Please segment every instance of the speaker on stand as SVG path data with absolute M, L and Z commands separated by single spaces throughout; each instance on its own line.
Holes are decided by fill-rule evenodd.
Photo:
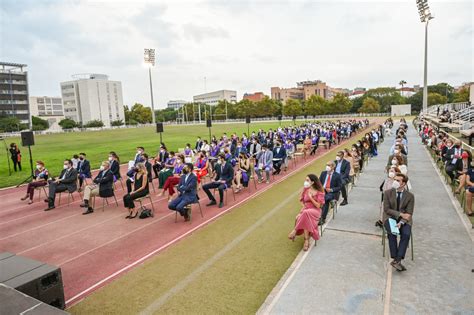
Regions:
M 156 132 L 159 133 L 160 137 L 160 146 L 162 143 L 162 134 L 164 131 L 164 127 L 162 122 L 157 122 L 156 125 Z
M 208 120 L 207 118 L 206 125 L 209 129 L 209 144 L 211 144 L 211 138 L 212 140 L 211 132 L 212 122 L 209 118 Z
M 35 145 L 34 136 L 34 135 L 33 131 L 23 131 L 25 132 L 21 132 L 21 136 L 22 146 L 28 146 L 29 156 L 30 167 L 31 171 L 30 176 L 23 181 L 15 187 L 18 187 L 23 184 L 27 182 L 28 182 L 34 178 L 33 159 L 32 157 L 31 146 Z

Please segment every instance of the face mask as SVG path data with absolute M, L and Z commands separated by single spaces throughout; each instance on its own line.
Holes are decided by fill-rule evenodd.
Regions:
M 100 170 L 103 171 L 104 171 L 105 167 L 104 166 L 100 166 Z
M 396 154 L 399 154 L 401 152 L 398 150 L 394 150 L 395 155 Z
M 68 165 L 63 165 L 63 169 L 68 169 L 69 168 Z
M 311 185 L 308 181 L 304 181 L 304 185 L 303 183 L 304 188 L 309 188 Z
M 183 174 L 187 174 L 189 172 L 187 168 L 184 168 L 183 170 Z
M 137 150 L 137 154 L 141 154 L 142 153 L 141 150 Z
M 38 170 L 42 168 L 41 167 L 40 165 L 36 165 L 36 167 Z
M 397 165 L 397 163 L 398 161 L 394 159 L 393 161 L 392 159 L 392 165 Z
M 332 170 L 330 166 L 326 166 L 326 171 L 329 172 Z
M 111 161 L 114 159 L 112 157 L 108 157 L 108 160 Z
M 396 189 L 400 188 L 400 183 L 398 181 L 394 181 L 392 184 L 392 188 Z
M 336 160 L 339 161 L 341 160 L 341 157 L 337 156 L 336 155 Z
M 219 160 L 218 159 L 217 164 L 222 164 L 221 160 Z
M 177 162 L 179 164 L 182 162 L 181 159 L 178 159 Z
M 389 178 L 394 178 L 395 174 L 394 172 L 389 172 Z

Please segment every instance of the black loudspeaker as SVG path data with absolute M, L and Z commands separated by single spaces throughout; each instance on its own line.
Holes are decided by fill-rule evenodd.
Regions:
M 250 116 L 247 116 L 246 119 L 246 123 L 249 124 L 250 124 L 251 120 L 250 121 Z
M 296 117 L 298 116 L 294 115 L 293 118 L 293 120 L 296 120 Z
M 282 119 L 282 115 L 278 115 L 278 120 L 281 121 Z
M 208 127 L 212 127 L 212 121 L 208 119 L 206 122 L 206 126 Z
M 156 125 L 156 132 L 158 133 L 162 133 L 164 131 L 163 127 L 163 123 L 161 122 L 157 122 Z
M 22 147 L 23 146 L 32 146 L 35 144 L 34 141 L 34 135 L 32 131 L 23 131 L 25 132 L 21 132 Z
M 306 115 L 304 115 L 305 120 L 306 120 L 308 116 Z

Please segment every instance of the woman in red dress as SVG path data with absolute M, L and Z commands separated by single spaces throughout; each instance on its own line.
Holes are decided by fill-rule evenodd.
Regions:
M 303 205 L 303 207 L 298 215 L 297 215 L 294 229 L 290 233 L 288 237 L 289 239 L 294 240 L 296 236 L 303 234 L 305 240 L 303 250 L 306 251 L 309 249 L 309 237 L 311 236 L 316 242 L 320 237 L 318 227 L 319 220 L 321 215 L 321 208 L 324 203 L 324 189 L 318 177 L 313 174 L 308 174 L 304 183 L 304 188 L 301 194 L 300 200 Z

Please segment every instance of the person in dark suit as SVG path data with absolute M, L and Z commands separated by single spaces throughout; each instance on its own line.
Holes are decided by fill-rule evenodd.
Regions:
M 80 153 L 79 155 L 79 159 L 77 168 L 79 183 L 79 190 L 77 191 L 81 191 L 83 183 L 86 178 L 91 178 L 90 162 L 86 159 L 86 154 L 84 153 Z
M 273 150 L 273 167 L 275 170 L 273 173 L 273 175 L 279 174 L 281 171 L 281 167 L 283 163 L 286 158 L 286 151 L 284 147 L 282 147 L 280 141 L 276 141 L 276 146 Z
M 169 158 L 169 154 L 164 144 L 161 144 L 159 153 L 158 154 L 155 158 L 154 161 L 153 168 L 155 175 L 156 178 L 160 177 L 159 176 L 159 172 L 165 167 L 165 163 L 168 159 Z
M 16 173 L 17 169 L 17 165 L 20 172 L 21 170 L 22 172 L 21 159 L 21 153 L 16 143 L 12 143 L 11 142 L 9 152 L 10 152 L 12 163 L 13 161 L 14 170 Z
M 113 151 L 109 153 L 109 157 L 108 158 L 110 165 L 110 171 L 113 175 L 115 178 L 115 180 L 119 180 L 121 179 L 120 168 L 120 160 L 117 154 Z
M 194 203 L 198 200 L 197 193 L 197 178 L 193 171 L 193 167 L 192 163 L 187 163 L 182 170 L 183 174 L 180 179 L 177 189 L 179 193 L 177 198 L 173 199 L 168 205 L 168 209 L 179 212 L 179 214 L 185 218 L 185 221 L 189 221 L 191 218 L 191 208 L 185 208 L 190 204 Z
M 219 204 L 219 208 L 223 208 L 223 198 L 224 190 L 232 187 L 232 182 L 234 175 L 234 171 L 230 162 L 226 162 L 225 155 L 221 153 L 218 156 L 218 163 L 215 167 L 216 176 L 214 181 L 207 184 L 203 185 L 203 189 L 209 198 L 210 202 L 207 206 L 211 206 L 217 204 L 215 199 L 210 190 L 216 188 L 219 190 L 219 195 L 220 199 Z
M 196 153 L 200 151 L 201 151 L 201 149 L 203 146 L 203 142 L 200 137 L 198 137 L 195 144 L 195 148 L 194 149 Z
M 55 208 L 54 201 L 55 203 L 55 197 L 56 193 L 61 192 L 68 191 L 71 193 L 77 190 L 77 170 L 72 167 L 73 165 L 71 160 L 67 159 L 68 160 L 64 160 L 63 169 L 60 175 L 57 179 L 51 180 L 48 181 L 49 185 L 49 191 L 48 198 L 44 201 L 48 203 L 48 207 L 43 211 L 48 211 Z
M 342 187 L 342 181 L 341 177 L 335 170 L 335 164 L 332 160 L 326 163 L 326 170 L 321 173 L 320 178 L 322 184 L 325 190 L 325 203 L 323 207 L 323 211 L 320 223 L 320 225 L 324 224 L 329 210 L 329 205 L 332 200 L 337 200 Z
M 384 209 L 383 217 L 384 225 L 387 232 L 391 257 L 393 260 L 390 264 L 398 271 L 405 271 L 406 269 L 401 262 L 404 258 L 408 246 L 411 233 L 412 219 L 414 208 L 415 199 L 413 194 L 405 189 L 407 187 L 408 177 L 401 173 L 396 174 L 391 189 L 384 191 L 383 211 Z M 397 244 L 397 236 L 391 233 L 389 221 L 389 217 L 397 221 L 397 225 L 400 232 L 400 242 Z
M 110 162 L 106 161 L 101 163 L 100 171 L 93 181 L 93 184 L 86 186 L 84 190 L 83 203 L 79 206 L 87 209 L 82 215 L 93 213 L 93 209 L 89 202 L 91 197 L 94 197 L 98 195 L 105 198 L 108 197 L 112 197 L 114 194 L 113 184 L 114 180 L 114 176 L 110 168 Z
M 337 154 L 335 164 L 336 164 L 335 171 L 336 172 L 341 175 L 342 185 L 341 189 L 343 200 L 341 204 L 339 205 L 343 206 L 348 204 L 348 199 L 346 186 L 350 181 L 350 171 L 351 169 L 350 162 L 344 159 L 344 151 L 339 151 Z

